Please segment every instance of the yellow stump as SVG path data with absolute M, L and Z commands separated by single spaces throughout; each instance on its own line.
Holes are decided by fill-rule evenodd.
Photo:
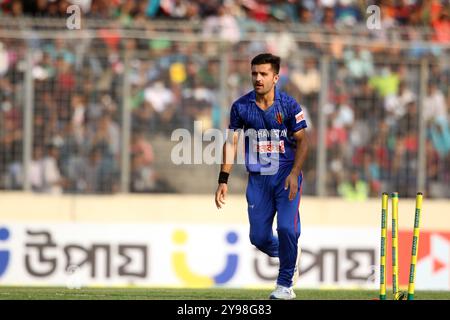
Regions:
M 409 277 L 408 294 L 408 300 L 414 300 L 415 279 L 417 258 L 419 245 L 420 226 L 420 222 L 422 206 L 423 194 L 419 192 L 416 196 L 416 206 L 415 211 L 414 228 L 412 246 L 411 260 Z
M 398 291 L 398 234 L 398 202 L 399 200 L 397 191 L 391 194 L 392 200 L 392 278 L 393 282 L 392 284 L 393 288 L 393 292 L 394 298 Z
M 388 193 L 384 192 L 382 195 L 382 199 L 381 222 L 381 235 L 380 258 L 380 300 L 386 300 L 386 262 L 387 240 L 387 230 L 388 208 Z

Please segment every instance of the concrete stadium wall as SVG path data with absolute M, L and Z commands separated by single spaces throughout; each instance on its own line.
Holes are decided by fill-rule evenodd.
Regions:
M 225 207 L 220 210 L 216 209 L 214 202 L 214 195 L 124 195 L 98 196 L 59 196 L 16 193 L 0 193 L 0 221 L 33 222 L 49 221 L 54 222 L 91 222 L 112 223 L 135 222 L 152 223 L 192 223 L 196 224 L 225 223 L 247 223 L 247 204 L 244 196 L 238 195 L 228 195 Z M 373 199 L 363 202 L 350 202 L 337 198 L 303 197 L 300 207 L 302 225 L 353 226 L 380 227 L 380 216 L 381 200 Z M 439 231 L 450 231 L 450 200 L 432 200 L 424 198 L 423 204 L 421 228 Z M 410 229 L 413 225 L 415 199 L 399 199 L 399 229 Z

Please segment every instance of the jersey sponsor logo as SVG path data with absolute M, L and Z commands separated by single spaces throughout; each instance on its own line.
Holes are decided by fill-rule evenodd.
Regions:
M 281 129 L 283 130 L 277 129 L 270 129 L 270 131 L 266 129 L 259 129 L 257 130 L 253 129 L 249 129 L 245 131 L 245 136 L 255 139 L 269 139 L 267 138 L 275 139 L 279 139 L 282 137 L 288 137 L 287 129 Z
M 304 115 L 303 110 L 301 111 L 295 115 L 296 123 L 298 123 L 304 120 Z
M 282 140 L 278 141 L 260 141 L 256 144 L 254 146 L 254 150 L 252 151 L 259 153 L 285 153 L 285 147 L 284 142 L 285 141 Z
M 277 112 L 275 115 L 276 120 L 278 124 L 282 124 L 283 123 L 284 117 L 282 113 L 281 112 Z

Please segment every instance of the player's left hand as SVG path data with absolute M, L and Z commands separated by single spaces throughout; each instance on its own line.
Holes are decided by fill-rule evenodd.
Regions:
M 294 174 L 291 173 L 290 175 L 286 178 L 284 190 L 288 190 L 289 187 L 289 200 L 291 201 L 296 197 L 298 190 L 298 177 Z

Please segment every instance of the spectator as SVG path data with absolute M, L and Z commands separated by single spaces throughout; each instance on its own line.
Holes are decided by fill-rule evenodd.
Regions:
M 5 75 L 8 70 L 9 64 L 9 60 L 8 53 L 3 43 L 0 40 L 0 77 L 4 75 Z
M 350 27 L 356 25 L 361 19 L 361 15 L 357 6 L 356 5 L 354 0 L 340 0 L 336 8 L 336 23 Z
M 362 175 L 363 180 L 367 182 L 369 187 L 369 195 L 372 197 L 377 197 L 382 191 L 381 169 L 381 165 L 373 155 L 370 149 L 369 151 L 364 154 L 363 165 L 363 177 Z
M 295 68 L 291 74 L 290 79 L 292 82 L 303 95 L 307 95 L 316 94 L 319 92 L 321 82 L 320 75 L 316 62 L 314 58 L 308 58 L 310 59 L 305 59 L 303 72 Z
M 153 108 L 149 102 L 142 102 L 139 107 L 133 110 L 132 117 L 132 127 L 133 131 L 147 131 L 145 132 L 153 131 L 156 126 L 155 112 Z
M 174 92 L 168 87 L 167 82 L 159 81 L 155 81 L 151 86 L 146 88 L 144 92 L 144 98 L 148 105 L 154 110 L 155 122 L 155 127 L 152 129 L 155 131 L 170 132 L 175 125 L 176 127 L 175 118 L 176 114 L 175 97 Z
M 11 14 L 12 16 L 17 18 L 22 16 L 23 14 L 23 6 L 22 1 L 18 0 L 12 0 L 11 5 Z
M 152 108 L 159 114 L 163 113 L 171 108 L 173 103 L 174 99 L 173 93 L 169 90 L 168 86 L 162 81 L 156 81 L 150 86 L 145 89 L 144 96 L 146 101 L 151 104 Z
M 91 127 L 90 137 L 91 145 L 93 149 L 101 149 L 104 156 L 113 157 L 112 161 L 118 161 L 119 157 L 120 143 L 120 130 L 118 124 L 112 120 L 109 112 L 105 111 L 101 117 L 96 123 L 95 127 Z
M 229 41 L 232 43 L 236 43 L 240 38 L 240 30 L 237 22 L 235 18 L 231 13 L 230 9 L 226 6 L 222 6 L 218 8 L 218 16 L 211 16 L 206 19 L 204 24 L 203 35 L 210 38 L 216 35 L 221 39 Z
M 447 113 L 447 107 L 444 95 L 438 88 L 436 82 L 429 82 L 427 89 L 427 95 L 424 101 L 424 117 L 427 122 L 434 121 L 441 118 L 446 120 L 448 116 Z
M 386 121 L 390 126 L 394 126 L 400 118 L 404 116 L 406 112 L 406 108 L 408 104 L 415 101 L 416 97 L 414 93 L 407 87 L 403 80 L 399 85 L 399 92 L 390 94 L 385 97 L 385 102 L 384 106 L 387 113 L 386 117 Z
M 440 13 L 439 19 L 437 19 L 432 23 L 434 30 L 434 39 L 437 43 L 448 44 L 450 41 L 450 15 L 448 7 L 447 10 L 442 10 Z
M 322 26 L 326 29 L 330 30 L 334 30 L 335 26 L 335 14 L 334 9 L 331 5 L 330 7 L 325 7 L 324 10 L 322 21 Z
M 17 108 L 12 103 L 9 99 L 6 99 L 0 103 L 0 148 L 1 152 L 0 165 L 0 177 L 4 175 L 3 182 L 4 185 L 0 187 L 4 187 L 15 190 L 22 188 L 23 184 L 22 158 L 23 136 L 21 114 Z
M 408 197 L 411 197 L 415 195 L 417 182 L 417 163 L 416 159 L 417 151 L 417 113 L 413 110 L 417 108 L 414 104 L 410 104 L 410 108 L 411 116 L 407 116 L 402 119 L 404 121 L 404 125 L 408 125 L 405 131 L 398 135 L 393 152 L 391 175 L 391 183 L 390 187 L 397 190 L 401 194 L 403 194 Z
M 294 36 L 291 32 L 287 32 L 282 25 L 278 28 L 281 30 L 275 30 L 271 33 L 266 36 L 266 45 L 269 52 L 272 52 L 277 55 L 286 60 L 292 55 L 298 51 L 298 46 L 295 40 Z
M 104 151 L 99 145 L 90 150 L 88 160 L 85 161 L 81 169 L 81 177 L 83 181 L 84 192 L 89 193 L 110 193 L 118 191 L 117 176 L 117 169 L 111 157 L 105 155 Z
M 360 173 L 356 170 L 352 170 L 349 179 L 345 180 L 339 184 L 338 188 L 338 192 L 340 196 L 347 200 L 352 201 L 365 201 L 369 195 L 369 190 L 368 186 L 366 182 L 360 178 Z
M 450 154 L 450 130 L 448 120 L 444 117 L 438 117 L 431 123 L 429 128 L 431 140 L 433 143 L 433 145 L 436 150 L 441 158 L 444 159 Z
M 65 191 L 78 193 L 86 191 L 85 182 L 83 179 L 84 151 L 88 144 L 86 140 L 81 141 L 77 140 L 75 133 L 74 128 L 72 123 L 67 123 L 64 127 L 61 134 L 61 140 L 62 140 L 60 148 L 60 162 L 62 175 L 66 178 Z
M 326 143 L 327 147 L 329 147 L 336 144 L 342 147 L 346 144 L 348 140 L 348 136 L 347 132 L 344 127 L 340 126 L 334 126 L 333 123 L 333 119 L 329 119 L 328 122 L 328 127 L 326 135 Z
M 344 58 L 347 67 L 349 71 L 350 76 L 356 79 L 361 79 L 364 77 L 368 78 L 372 76 L 374 72 L 372 53 L 368 50 L 359 46 L 355 46 L 355 50 L 348 49 L 344 51 Z
M 375 89 L 376 89 L 381 97 L 385 97 L 388 95 L 397 93 L 399 82 L 400 80 L 398 75 L 394 72 L 392 72 L 390 65 L 385 65 L 381 70 L 381 74 L 372 76 L 369 81 L 370 85 Z
M 275 0 L 271 5 L 270 10 L 271 14 L 277 21 L 284 22 L 298 22 L 298 11 L 296 8 L 295 1 L 293 0 L 287 0 L 289 1 L 281 0 Z
M 131 148 L 131 192 L 149 192 L 155 190 L 157 181 L 156 173 L 153 167 L 154 157 L 153 149 L 150 143 L 145 138 L 142 132 L 137 132 L 133 137 Z
M 36 146 L 34 149 L 33 156 L 29 170 L 29 177 L 33 191 L 45 193 L 60 194 L 62 193 L 63 188 L 62 188 L 64 181 L 61 175 L 58 165 L 59 154 L 58 149 L 54 146 L 51 145 L 47 147 L 47 153 L 44 157 L 44 152 L 42 146 Z
M 300 22 L 302 24 L 314 24 L 315 22 L 314 18 L 313 13 L 310 9 L 305 6 L 300 6 L 299 10 Z

